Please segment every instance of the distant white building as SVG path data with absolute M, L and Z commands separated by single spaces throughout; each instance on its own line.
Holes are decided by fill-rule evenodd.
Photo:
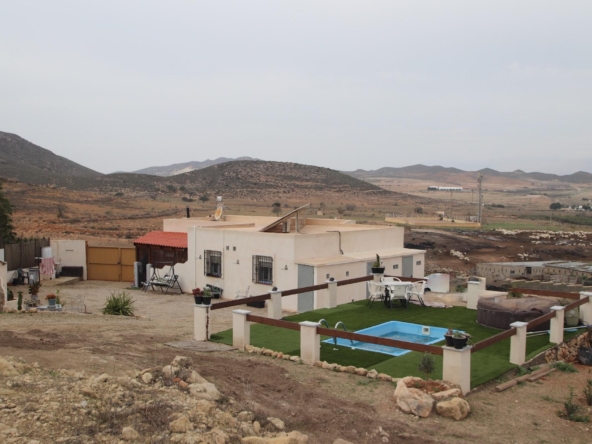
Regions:
M 249 295 L 265 294 L 274 287 L 284 290 L 310 286 L 323 283 L 330 278 L 340 280 L 368 275 L 377 253 L 381 257 L 386 274 L 420 278 L 424 276 L 425 250 L 404 249 L 404 229 L 397 227 L 355 224 L 355 220 L 313 219 L 306 217 L 307 209 L 302 208 L 282 217 L 241 216 L 229 215 L 216 222 L 211 218 L 195 218 L 167 219 L 163 221 L 163 232 L 187 233 L 187 262 L 175 265 L 175 273 L 179 275 L 181 285 L 185 291 L 210 284 L 223 289 L 223 298 L 233 299 L 239 291 L 244 292 L 249 286 Z M 283 308 L 301 312 L 314 309 L 316 305 L 314 292 L 283 297 Z M 346 286 L 338 292 L 339 304 L 366 298 L 366 282 Z

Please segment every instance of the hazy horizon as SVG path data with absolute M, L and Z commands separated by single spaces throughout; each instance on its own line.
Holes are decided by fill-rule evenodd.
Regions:
M 322 166 L 342 171 L 369 170 L 418 164 L 452 167 L 472 171 L 483 169 L 570 174 L 579 171 L 592 171 L 592 126 L 588 123 L 592 114 L 592 30 L 589 24 L 592 2 L 504 1 L 483 4 L 467 1 L 377 2 L 332 1 L 170 2 L 142 1 L 83 3 L 72 0 L 36 1 L 3 4 L 0 31 L 0 130 L 15 134 L 98 172 L 129 171 L 221 157 L 249 157 Z

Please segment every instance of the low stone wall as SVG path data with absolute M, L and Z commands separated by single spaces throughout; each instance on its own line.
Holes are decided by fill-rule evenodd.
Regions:
M 509 281 L 509 283 L 512 287 L 519 288 L 528 288 L 540 290 L 554 291 L 561 292 L 578 293 L 582 291 L 592 291 L 592 287 L 588 286 L 583 286 L 579 284 L 553 283 L 555 282 L 528 281 L 521 280 Z
M 578 362 L 578 349 L 581 347 L 592 347 L 592 330 L 587 330 L 566 342 L 559 344 L 545 352 L 545 360 L 548 362 L 562 361 L 569 362 Z

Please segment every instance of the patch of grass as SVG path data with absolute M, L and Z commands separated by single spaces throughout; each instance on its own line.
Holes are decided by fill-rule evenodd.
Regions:
M 516 376 L 523 376 L 530 373 L 530 370 L 526 368 L 521 366 L 517 366 L 516 369 Z
M 102 311 L 104 315 L 109 315 L 134 316 L 134 304 L 135 302 L 131 296 L 125 291 L 116 294 L 113 290 L 110 296 L 106 301 Z
M 573 364 L 560 361 L 552 364 L 551 366 L 555 368 L 560 371 L 567 373 L 577 373 L 578 371 L 573 365 Z
M 551 397 L 547 395 L 545 395 L 540 398 L 548 402 L 556 403 L 560 403 L 562 402 L 558 400 Z

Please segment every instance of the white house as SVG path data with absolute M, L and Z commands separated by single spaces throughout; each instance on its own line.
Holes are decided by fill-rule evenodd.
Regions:
M 404 249 L 404 228 L 358 224 L 351 220 L 311 219 L 306 217 L 306 206 L 279 218 L 271 217 L 229 215 L 217 221 L 211 218 L 195 218 L 167 219 L 163 221 L 163 232 L 187 233 L 187 261 L 182 264 L 176 264 L 174 269 L 185 292 L 210 284 L 223 289 L 223 298 L 233 299 L 239 291 L 243 292 L 249 288 L 249 296 L 267 293 L 274 287 L 283 290 L 309 286 L 323 283 L 331 277 L 339 280 L 369 275 L 371 265 L 379 253 L 387 274 L 409 277 L 424 277 L 424 250 Z M 284 309 L 302 312 L 314 309 L 316 305 L 314 292 L 284 297 L 282 301 Z M 338 304 L 366 298 L 366 283 L 345 286 L 339 293 Z

